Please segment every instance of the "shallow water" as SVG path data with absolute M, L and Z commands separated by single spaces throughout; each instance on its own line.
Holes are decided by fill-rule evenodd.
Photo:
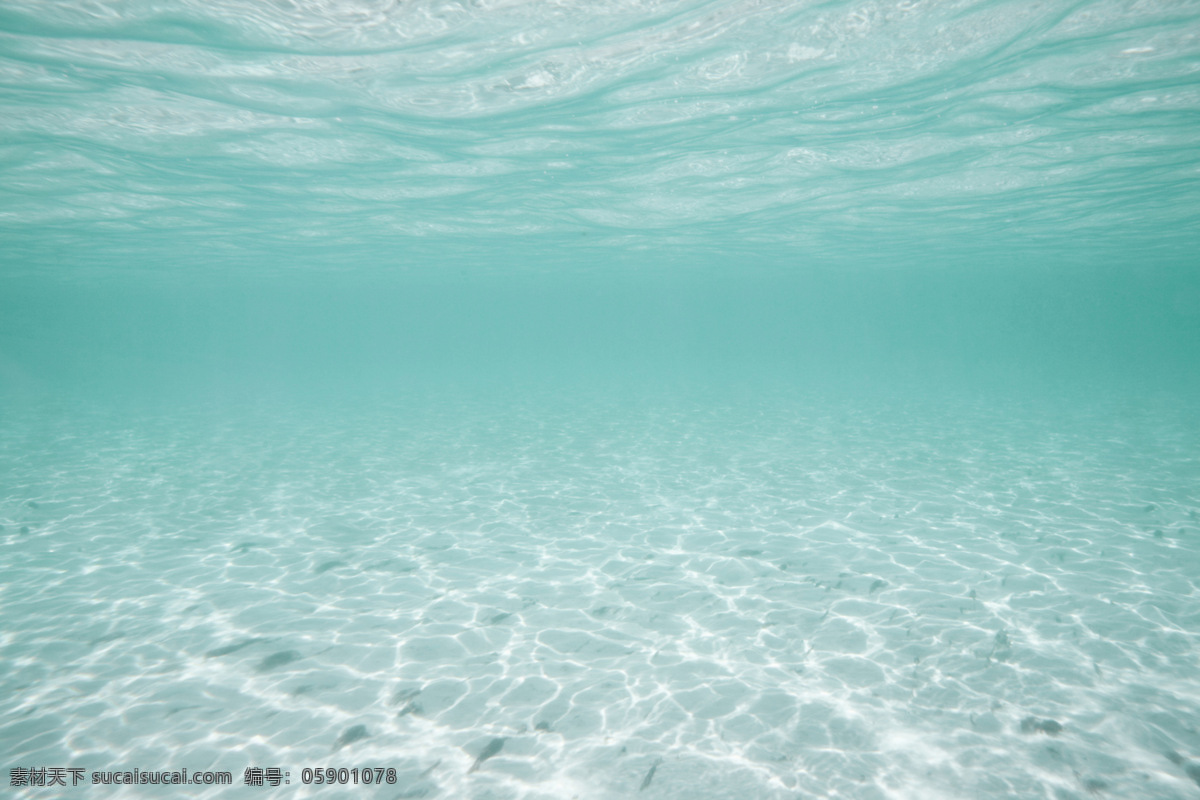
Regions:
M 197 770 L 257 766 L 311 766 L 395 766 L 398 786 L 328 796 L 620 797 L 639 791 L 650 797 L 774 797 L 1195 796 L 1196 784 L 1168 755 L 1198 752 L 1195 629 L 1200 620 L 1197 419 L 1169 402 L 1093 407 L 866 405 L 783 395 L 746 402 L 435 402 L 338 415 L 156 413 L 133 422 L 101 412 L 8 420 L 1 445 L 10 496 L 1 509 L 6 554 L 4 749 L 15 763 Z M 472 770 L 474 761 L 495 738 L 503 747 Z
M 0 752 L 10 796 L 561 799 L 658 798 L 1200 798 L 1200 189 L 1195 133 L 1200 101 L 1200 8 L 1193 3 L 586 1 L 457 0 L 191 3 L 6 0 L 0 11 Z M 101 774 L 137 769 L 229 772 L 233 785 L 24 787 L 13 770 L 61 768 Z M 332 787 L 313 784 L 306 769 L 369 768 Z M 282 769 L 287 787 L 246 786 L 248 768 Z

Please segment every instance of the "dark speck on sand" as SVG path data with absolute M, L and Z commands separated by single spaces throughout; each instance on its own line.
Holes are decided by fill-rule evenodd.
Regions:
M 297 651 L 293 650 L 288 650 L 275 653 L 263 659 L 257 666 L 257 671 L 264 672 L 289 664 L 302 658 L 301 654 Z
M 662 759 L 660 758 L 654 762 L 645 776 L 639 788 L 639 792 L 650 786 L 656 772 L 658 766 L 662 763 Z
M 350 727 L 340 735 L 334 745 L 333 750 L 336 751 L 352 743 L 370 737 L 365 725 L 360 724 Z
M 208 651 L 205 655 L 206 658 L 218 657 L 234 653 L 242 649 L 261 642 L 266 641 L 264 638 L 256 637 L 232 644 L 227 645 Z
M 483 762 L 499 753 L 502 749 L 506 739 L 497 737 L 491 740 L 486 746 L 477 758 L 472 766 L 468 771 L 468 774 L 472 773 L 478 769 Z
M 1051 719 L 1038 719 L 1031 716 L 1023 719 L 1020 724 L 1020 729 L 1022 733 L 1042 733 L 1055 736 L 1063 732 L 1064 728 L 1059 722 Z

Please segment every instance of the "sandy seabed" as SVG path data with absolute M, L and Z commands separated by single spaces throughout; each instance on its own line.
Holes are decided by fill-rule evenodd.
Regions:
M 0 745 L 5 767 L 230 771 L 236 787 L 75 787 L 55 797 L 623 798 L 1200 798 L 1200 430 L 1194 410 L 1164 401 L 1040 407 L 1020 403 L 862 404 L 779 398 L 754 402 L 453 402 L 442 399 L 367 408 L 23 412 L 0 419 L 0 609 Z M 395 784 L 306 787 L 304 768 L 394 768 Z M 242 787 L 247 767 L 282 768 L 288 788 Z M 14 797 L 37 798 L 51 790 L 7 787 Z

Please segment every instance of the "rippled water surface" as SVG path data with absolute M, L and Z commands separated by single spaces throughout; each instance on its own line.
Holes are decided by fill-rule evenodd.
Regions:
M 11 797 L 473 798 L 477 800 L 737 799 L 1200 798 L 1200 3 L 1192 2 L 758 2 L 754 0 L 322 0 L 1 0 L 0 5 L 0 769 Z M 230 773 L 232 787 L 91 785 L 92 774 L 181 769 Z M 385 783 L 331 786 L 310 785 L 305 769 L 393 769 Z M 248 787 L 248 768 L 282 769 L 287 786 Z M 27 786 L 73 768 L 89 786 Z
M 1064 248 L 1134 257 L 1186 258 L 1194 248 L 1198 205 L 1195 129 L 1200 96 L 1200 5 L 1188 2 L 698 2 L 694 0 L 597 0 L 590 2 L 325 0 L 320 3 L 9 0 L 0 11 L 0 76 L 4 89 L 5 240 L 6 271 L 40 264 L 145 269 L 286 267 L 297 260 L 329 266 L 367 260 L 372 268 L 430 263 L 451 243 L 474 257 L 516 251 L 549 259 L 566 248 L 589 263 L 610 261 L 609 246 L 762 253 L 790 261 L 843 260 L 922 258 L 932 250 L 979 256 L 1001 248 Z

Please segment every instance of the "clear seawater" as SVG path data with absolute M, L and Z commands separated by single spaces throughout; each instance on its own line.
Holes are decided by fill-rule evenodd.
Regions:
M 1200 2 L 787 2 L 668 0 L 319 0 L 3 0 L 0 4 L 0 761 L 3 797 L 726 799 L 1200 798 Z M 89 785 L 93 771 L 229 771 L 231 787 Z M 305 768 L 393 768 L 394 784 L 306 786 Z M 82 769 L 87 786 L 14 786 L 21 769 Z M 287 786 L 245 787 L 247 768 L 284 769 Z

